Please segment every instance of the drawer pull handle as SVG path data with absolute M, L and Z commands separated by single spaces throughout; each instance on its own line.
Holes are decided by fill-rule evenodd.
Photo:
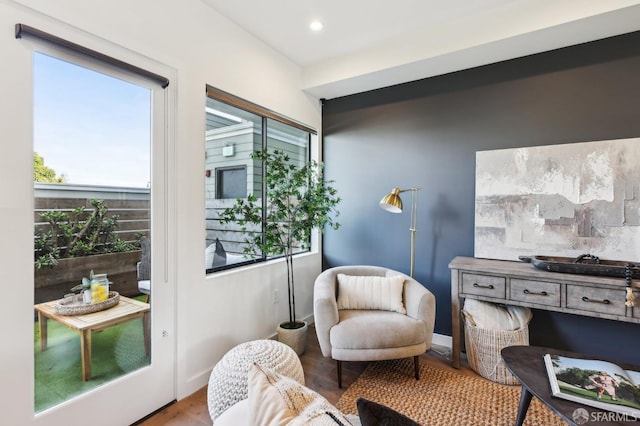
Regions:
M 477 283 L 473 283 L 473 287 L 476 288 L 494 289 L 494 286 L 492 284 L 488 285 L 482 285 Z
M 529 295 L 534 295 L 547 296 L 548 294 L 546 291 L 534 292 L 527 290 L 529 289 L 525 289 L 524 288 L 523 293 Z
M 585 302 L 595 303 L 599 303 L 607 305 L 611 303 L 608 299 L 600 300 L 589 299 L 588 297 L 584 296 L 580 299 Z

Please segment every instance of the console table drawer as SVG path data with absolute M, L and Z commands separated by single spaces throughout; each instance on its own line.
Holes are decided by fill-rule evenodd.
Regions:
M 560 288 L 560 284 L 540 281 L 536 281 L 517 279 L 511 279 L 510 292 L 510 300 L 532 303 L 548 306 L 561 307 Z
M 462 293 L 499 298 L 504 299 L 506 295 L 506 279 L 503 277 L 490 276 L 484 275 L 468 274 L 464 273 L 462 277 Z
M 610 289 L 568 284 L 566 288 L 567 293 L 566 304 L 568 309 L 608 314 L 623 316 L 626 314 L 625 300 L 626 294 L 624 290 Z

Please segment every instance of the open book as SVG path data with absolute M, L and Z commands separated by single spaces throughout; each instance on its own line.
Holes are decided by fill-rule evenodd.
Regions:
M 629 415 L 640 420 L 640 372 L 622 369 L 614 363 L 598 360 L 573 358 L 555 355 L 546 354 L 544 358 L 553 396 L 602 409 Z

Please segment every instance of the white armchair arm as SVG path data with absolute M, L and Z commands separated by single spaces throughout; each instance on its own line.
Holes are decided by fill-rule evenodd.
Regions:
M 426 288 L 414 279 L 407 277 L 406 279 L 404 291 L 405 306 L 407 311 L 407 315 L 423 321 L 425 325 L 426 341 L 428 345 L 427 350 L 430 348 L 430 343 L 432 339 L 435 322 L 435 308 L 436 310 L 435 296 Z
M 314 318 L 316 331 L 323 356 L 327 357 L 331 357 L 331 347 L 329 333 L 331 328 L 338 323 L 338 312 L 336 296 L 336 274 L 332 271 L 328 270 L 320 274 L 317 278 L 314 285 Z

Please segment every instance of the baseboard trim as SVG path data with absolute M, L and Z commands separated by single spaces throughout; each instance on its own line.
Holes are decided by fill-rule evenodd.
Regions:
M 432 339 L 432 344 L 450 349 L 452 348 L 452 337 L 450 336 L 439 334 L 434 333 Z

